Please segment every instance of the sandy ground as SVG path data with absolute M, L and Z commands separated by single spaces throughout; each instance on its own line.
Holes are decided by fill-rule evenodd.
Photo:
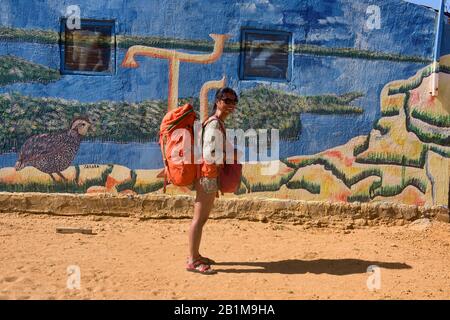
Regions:
M 382 226 L 351 230 L 320 228 L 230 220 L 210 220 L 205 227 L 201 252 L 219 262 L 215 267 L 219 274 L 208 276 L 188 272 L 184 269 L 187 250 L 187 232 L 189 220 L 156 220 L 142 221 L 126 218 L 98 217 L 61 217 L 41 215 L 0 214 L 0 299 L 298 299 L 450 299 L 450 224 L 434 222 L 428 227 L 397 226 L 393 227 Z M 369 292 L 366 282 L 369 276 L 366 269 L 372 264 L 380 267 L 381 289 Z M 80 266 L 81 289 L 67 289 L 67 268 L 70 264 Z M 55 233 L 57 227 L 92 227 L 95 235 Z

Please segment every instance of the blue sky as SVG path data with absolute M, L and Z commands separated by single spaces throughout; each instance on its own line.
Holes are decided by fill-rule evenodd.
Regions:
M 413 3 L 425 5 L 431 7 L 438 9 L 440 5 L 440 0 L 405 0 L 412 3 Z

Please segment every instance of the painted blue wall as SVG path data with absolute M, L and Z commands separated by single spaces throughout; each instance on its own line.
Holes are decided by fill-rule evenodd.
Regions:
M 441 42 L 441 48 L 440 52 L 442 56 L 445 55 L 450 54 L 450 24 L 447 17 L 446 17 L 444 26 L 443 27 Z
M 311 44 L 332 48 L 344 47 L 432 59 L 437 13 L 433 10 L 399 0 L 362 1 L 342 0 L 317 0 L 291 1 L 253 0 L 248 1 L 172 0 L 165 1 L 147 0 L 118 0 L 98 1 L 78 0 L 82 18 L 116 19 L 118 35 L 139 35 L 198 40 L 209 40 L 209 33 L 231 33 L 231 42 L 239 42 L 241 27 L 250 27 L 288 31 L 292 32 L 294 44 Z M 362 115 L 342 116 L 302 115 L 302 135 L 299 141 L 282 144 L 281 156 L 315 153 L 346 142 L 352 137 L 367 133 L 371 130 L 373 121 L 380 116 L 379 94 L 384 85 L 392 80 L 409 78 L 426 64 L 421 63 L 382 61 L 296 54 L 293 59 L 292 81 L 288 83 L 271 83 L 275 87 L 302 95 L 340 94 L 359 90 L 365 95 L 353 103 L 365 109 Z M 102 100 L 127 101 L 137 102 L 148 99 L 167 99 L 167 61 L 138 57 L 141 67 L 137 69 L 125 69 L 119 66 L 126 51 L 119 48 L 117 74 L 112 76 L 94 76 L 64 75 L 60 81 L 48 84 L 15 84 L 0 88 L 0 93 L 18 91 L 27 95 L 44 97 L 49 96 L 91 102 Z M 72 5 L 74 1 L 40 0 L 2 0 L 3 10 L 0 14 L 0 26 L 59 31 L 60 21 L 68 5 Z M 239 90 L 255 87 L 258 81 L 240 81 L 238 77 L 239 53 L 225 53 L 218 62 L 211 65 L 181 64 L 179 97 L 198 96 L 202 83 L 227 75 L 229 85 Z M 60 65 L 58 45 L 10 42 L 0 41 L 0 55 L 12 54 L 57 69 Z M 81 163 L 90 163 L 94 156 L 97 161 L 120 163 L 135 168 L 160 166 L 159 161 L 133 160 L 147 156 L 121 154 L 119 159 L 111 159 L 117 152 L 103 150 L 104 157 L 94 154 L 91 147 L 84 144 L 77 159 Z M 381 30 L 368 30 L 366 26 L 368 5 L 377 4 L 381 10 Z M 9 164 L 13 159 L 6 162 L 0 162 L 0 166 Z
M 360 1 L 346 0 L 249 0 L 245 1 L 199 0 L 168 0 L 164 1 L 154 0 L 79 0 L 75 3 L 80 6 L 82 18 L 116 19 L 118 24 L 118 33 L 125 35 L 150 35 L 188 39 L 208 39 L 209 33 L 228 33 L 233 36 L 231 41 L 239 41 L 241 26 L 249 26 L 267 28 L 276 28 L 294 32 L 294 42 L 316 44 L 331 47 L 350 47 L 378 51 L 431 57 L 433 45 L 434 23 L 437 14 L 434 10 L 399 0 L 364 0 Z M 14 27 L 59 30 L 59 20 L 64 14 L 67 6 L 76 4 L 72 1 L 41 0 L 2 0 L 1 25 Z M 367 19 L 366 11 L 368 6 L 373 4 L 380 7 L 382 23 L 380 30 L 368 30 L 364 27 Z

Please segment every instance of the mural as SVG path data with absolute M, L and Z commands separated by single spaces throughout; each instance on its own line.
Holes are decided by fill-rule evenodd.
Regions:
M 450 55 L 442 56 L 437 68 L 432 62 L 431 55 L 436 15 L 432 10 L 400 2 L 408 10 L 401 14 L 421 14 L 416 23 L 426 40 L 407 48 L 396 45 L 380 47 L 380 43 L 401 39 L 394 27 L 391 35 L 372 34 L 364 49 L 351 42 L 364 36 L 356 28 L 357 19 L 339 20 L 335 12 L 350 6 L 354 15 L 362 9 L 347 1 L 333 1 L 334 16 L 323 6 L 304 12 L 306 1 L 294 9 L 288 0 L 272 5 L 271 18 L 264 16 L 254 20 L 262 5 L 259 1 L 249 1 L 255 4 L 254 9 L 240 7 L 241 21 L 247 27 L 261 28 L 281 12 L 286 18 L 274 28 L 291 32 L 293 37 L 291 78 L 288 84 L 266 80 L 239 81 L 239 30 L 213 27 L 213 22 L 204 21 L 212 31 L 219 29 L 225 32 L 208 35 L 212 40 L 187 40 L 150 35 L 118 35 L 117 74 L 107 78 L 99 76 L 61 75 L 58 69 L 58 32 L 50 30 L 26 30 L 19 27 L 0 27 L 0 192 L 51 192 L 133 194 L 160 193 L 163 187 L 161 155 L 156 141 L 161 120 L 166 112 L 188 101 L 196 107 L 202 119 L 206 117 L 211 91 L 226 84 L 238 89 L 240 98 L 237 112 L 228 120 L 227 127 L 244 129 L 279 129 L 282 140 L 278 172 L 271 176 L 261 175 L 261 164 L 244 164 L 241 188 L 232 197 L 267 197 L 323 201 L 367 202 L 388 201 L 417 205 L 448 205 L 450 153 Z M 434 72 L 439 75 L 439 95 L 435 98 L 429 93 Z M 169 186 L 168 194 L 193 194 L 188 189 Z M 383 11 L 392 8 L 399 0 L 381 2 Z M 308 24 L 310 29 L 301 40 L 298 35 Z M 389 15 L 385 21 L 393 26 L 398 21 Z M 221 13 L 233 9 L 221 7 Z M 348 31 L 354 38 L 344 38 Z M 297 14 L 302 20 L 292 20 Z

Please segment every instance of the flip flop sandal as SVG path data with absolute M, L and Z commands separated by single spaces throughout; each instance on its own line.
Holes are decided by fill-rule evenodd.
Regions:
M 215 274 L 218 272 L 212 269 L 211 269 L 210 265 L 206 264 L 201 260 L 200 259 L 193 262 L 194 263 L 187 264 L 186 270 L 190 272 L 201 273 L 201 274 L 210 275 Z
M 207 257 L 200 256 L 196 261 L 199 261 L 204 262 L 202 263 L 209 265 L 213 265 L 217 263 L 213 260 Z M 189 259 L 190 258 L 187 258 L 187 263 Z
M 217 263 L 213 260 L 207 257 L 200 256 L 200 260 L 204 262 L 209 265 L 212 265 Z

